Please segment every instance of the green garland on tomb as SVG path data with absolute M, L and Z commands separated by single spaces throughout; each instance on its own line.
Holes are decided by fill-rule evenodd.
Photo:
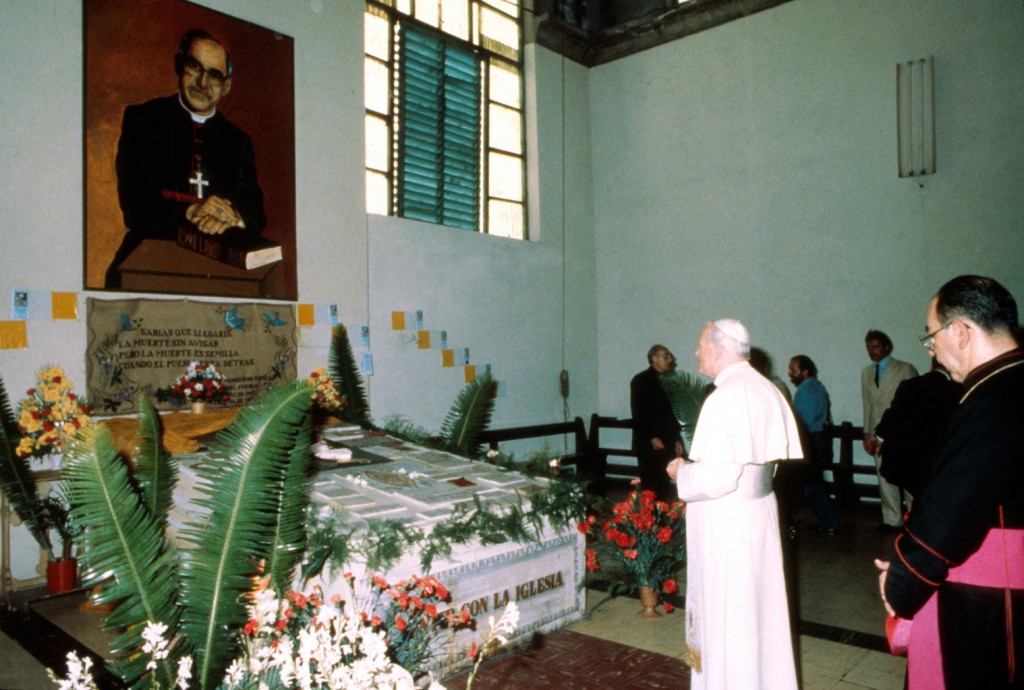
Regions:
M 435 560 L 450 556 L 454 548 L 477 540 L 484 546 L 509 542 L 522 543 L 540 540 L 546 521 L 560 534 L 575 527 L 600 500 L 588 491 L 586 482 L 573 475 L 562 477 L 552 476 L 549 462 L 534 456 L 530 462 L 518 465 L 508 456 L 496 456 L 486 461 L 499 467 L 511 468 L 547 486 L 523 495 L 515 506 L 487 506 L 475 498 L 472 504 L 465 503 L 454 506 L 450 518 L 433 526 L 429 532 L 399 520 L 368 519 L 365 531 L 352 527 L 336 511 L 326 515 L 310 512 L 307 538 L 309 547 L 302 571 L 305 580 L 319 575 L 327 565 L 333 570 L 341 569 L 355 560 L 365 561 L 368 572 L 383 573 L 391 569 L 405 553 L 411 550 L 419 554 L 423 574 L 429 573 Z

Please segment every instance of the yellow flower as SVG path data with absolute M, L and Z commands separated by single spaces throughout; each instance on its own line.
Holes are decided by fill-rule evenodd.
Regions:
M 71 440 L 79 428 L 90 421 L 82 406 L 82 402 L 72 393 L 73 383 L 67 378 L 63 369 L 58 366 L 38 371 L 36 387 L 28 391 L 29 396 L 19 403 L 19 430 L 23 435 L 16 449 L 17 454 L 21 457 L 58 451 L 63 443 Z
M 34 449 L 34 443 L 32 438 L 28 437 L 22 437 L 16 450 L 16 454 L 20 457 L 25 457 L 31 454 Z

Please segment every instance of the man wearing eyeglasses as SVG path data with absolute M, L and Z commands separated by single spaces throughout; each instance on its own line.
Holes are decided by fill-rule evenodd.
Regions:
M 119 265 L 146 239 L 176 239 L 179 225 L 188 222 L 205 234 L 218 235 L 233 227 L 259 233 L 266 224 L 262 191 L 257 181 L 254 150 L 250 137 L 218 111 L 218 104 L 231 90 L 233 75 L 230 53 L 222 41 L 208 32 L 194 29 L 182 36 L 174 61 L 179 93 L 125 108 L 116 160 L 119 200 L 127 232 L 106 276 L 106 287 L 120 288 Z
M 894 541 L 895 556 L 888 562 L 878 561 L 883 601 L 889 614 L 911 622 L 908 661 L 910 688 L 1024 688 L 1024 399 L 1024 351 L 1017 340 L 1018 312 L 1014 297 L 994 279 L 965 274 L 946 283 L 930 302 L 922 342 L 965 390 L 950 419 L 926 482 L 915 499 L 904 530 Z
M 875 428 L 892 401 L 899 384 L 903 381 L 917 376 L 918 372 L 912 364 L 892 358 L 893 344 L 888 335 L 879 330 L 870 330 L 865 337 L 865 346 L 871 362 L 862 372 L 861 381 L 863 408 L 863 446 L 866 452 L 874 457 L 881 501 L 882 522 L 879 526 L 879 532 L 896 532 L 902 525 L 902 501 L 899 487 L 890 483 L 877 471 L 881 463 L 881 443 L 875 435 Z

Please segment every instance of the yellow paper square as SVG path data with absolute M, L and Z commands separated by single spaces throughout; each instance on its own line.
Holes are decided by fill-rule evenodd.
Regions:
M 297 304 L 298 314 L 298 326 L 315 326 L 314 304 Z
M 448 368 L 454 366 L 454 351 L 451 349 L 442 349 L 442 367 Z
M 475 365 L 466 365 L 464 368 L 464 379 L 465 383 L 472 383 L 476 378 L 476 369 Z
M 73 292 L 51 292 L 51 305 L 52 319 L 69 319 L 74 320 L 78 318 L 78 308 L 77 293 Z
M 26 321 L 13 320 L 11 321 L 0 321 L 0 349 L 28 349 Z
M 392 311 L 392 330 L 405 330 L 405 313 L 400 311 Z
M 417 337 L 418 345 L 419 349 L 430 349 L 430 331 L 426 330 L 421 330 L 417 332 Z

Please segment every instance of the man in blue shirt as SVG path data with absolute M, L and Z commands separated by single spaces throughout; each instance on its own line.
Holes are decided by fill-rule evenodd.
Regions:
M 796 388 L 793 400 L 793 408 L 807 442 L 803 443 L 807 464 L 802 483 L 803 493 L 807 495 L 818 523 L 817 528 L 833 536 L 838 529 L 838 522 L 822 476 L 824 464 L 832 458 L 832 443 L 825 431 L 825 426 L 831 424 L 829 395 L 824 385 L 816 378 L 818 371 L 814 362 L 807 355 L 797 355 L 790 360 L 788 371 L 789 378 Z M 799 496 L 792 507 L 794 515 L 799 509 Z

